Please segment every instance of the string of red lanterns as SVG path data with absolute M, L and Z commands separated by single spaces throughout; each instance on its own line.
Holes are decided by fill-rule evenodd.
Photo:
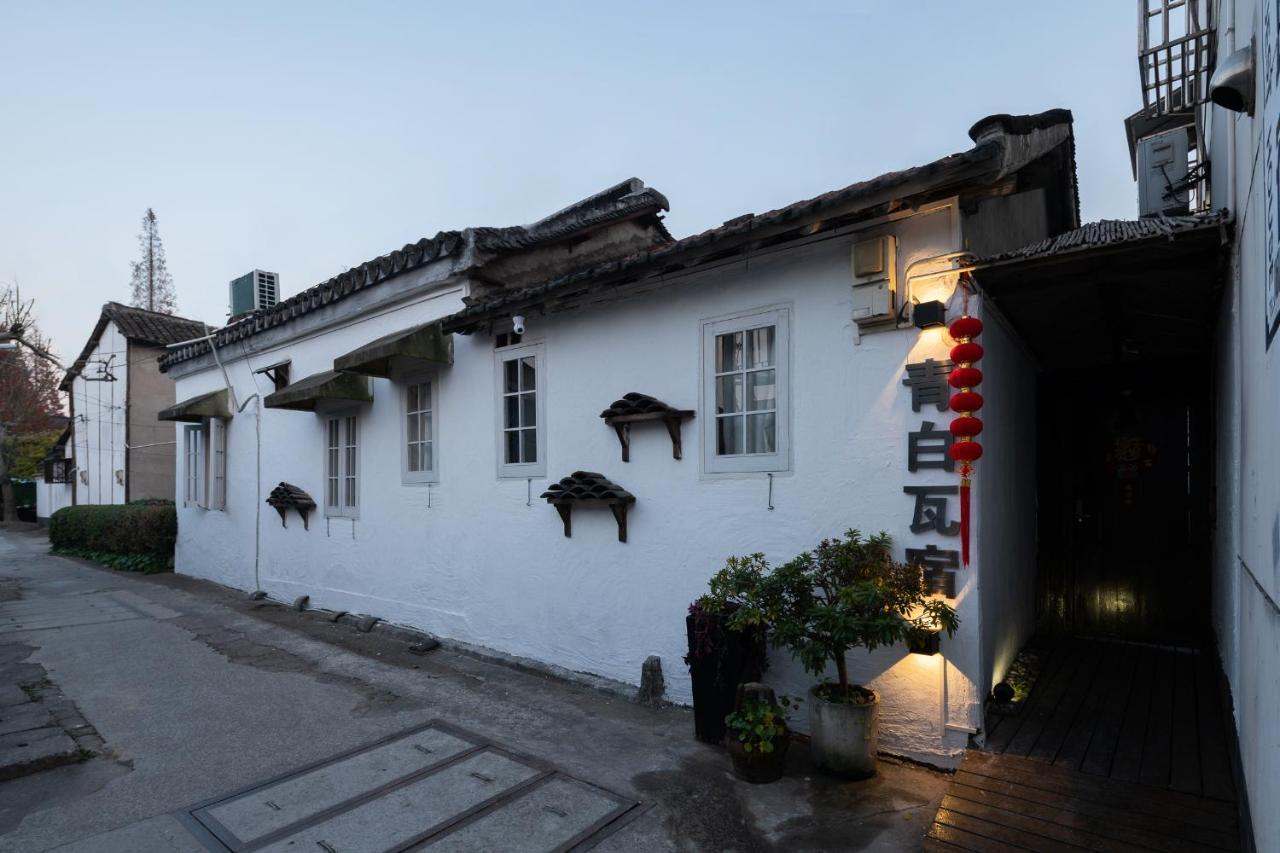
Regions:
M 950 398 L 950 408 L 958 415 L 951 421 L 950 431 L 954 438 L 948 454 L 958 465 L 961 478 L 959 493 L 960 503 L 960 527 L 962 562 L 966 567 L 970 561 L 970 492 L 976 461 L 982 456 L 983 447 L 976 439 L 983 429 L 983 422 L 976 415 L 983 405 L 983 396 L 974 389 L 983 381 L 982 371 L 973 365 L 984 356 L 984 348 L 973 340 L 982 333 L 983 325 L 981 320 L 969 315 L 969 300 L 971 281 L 965 273 L 960 280 L 963 296 L 963 314 L 950 324 L 949 331 L 956 343 L 950 354 L 954 366 L 948 378 L 950 386 L 957 390 Z

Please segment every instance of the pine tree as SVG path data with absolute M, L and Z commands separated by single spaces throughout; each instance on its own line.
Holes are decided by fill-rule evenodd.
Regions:
M 131 288 L 132 292 L 131 304 L 136 307 L 173 315 L 177 309 L 176 294 L 171 277 L 168 273 L 162 241 L 158 233 L 157 219 L 153 210 L 148 208 L 142 220 L 142 231 L 139 236 L 141 259 L 132 264 Z

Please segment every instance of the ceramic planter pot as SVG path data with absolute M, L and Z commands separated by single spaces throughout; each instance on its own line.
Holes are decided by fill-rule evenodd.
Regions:
M 695 734 L 698 740 L 719 745 L 726 736 L 725 716 L 734 710 L 735 697 L 739 683 L 757 681 L 761 677 L 766 656 L 765 632 L 761 629 L 745 632 L 731 631 L 726 628 L 722 617 L 707 615 L 695 616 L 686 616 L 689 651 L 686 661 L 690 668 L 694 709 Z
M 725 742 L 725 746 L 731 757 L 734 775 L 739 779 L 754 784 L 770 783 L 779 780 L 784 774 L 789 737 L 785 735 L 775 739 L 773 752 L 765 753 L 756 751 L 746 752 L 743 745 L 730 733 Z
M 868 778 L 875 775 L 878 746 L 878 719 L 879 697 L 872 691 L 873 701 L 861 705 L 830 702 L 817 696 L 816 686 L 809 691 L 810 739 L 811 751 L 814 762 L 825 771 L 841 777 L 855 779 Z

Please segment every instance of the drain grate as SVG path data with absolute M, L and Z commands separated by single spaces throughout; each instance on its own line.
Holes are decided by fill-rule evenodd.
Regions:
M 387 853 L 410 850 L 450 853 L 504 849 L 563 851 L 588 849 L 622 825 L 641 805 L 616 793 L 568 775 L 540 761 L 443 722 L 434 721 L 186 811 L 184 817 L 198 825 L 210 849 L 250 853 Z

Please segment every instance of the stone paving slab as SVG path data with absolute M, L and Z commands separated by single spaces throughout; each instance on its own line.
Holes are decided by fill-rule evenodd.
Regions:
M 55 721 L 47 708 L 41 704 L 28 702 L 24 705 L 17 705 L 0 708 L 0 735 L 20 732 L 54 725 Z
M 30 702 L 30 696 L 16 684 L 0 684 L 0 707 L 5 707 L 24 704 Z
M 161 815 L 114 830 L 74 841 L 54 848 L 57 853 L 141 853 L 153 851 L 163 851 L 167 853 L 209 853 L 211 848 L 205 846 L 192 836 L 178 819 L 169 815 Z M 316 853 L 321 853 L 320 848 L 316 848 Z
M 79 748 L 71 737 L 59 727 L 51 726 L 45 728 L 0 735 L 0 780 L 10 779 L 36 771 L 74 762 L 80 759 Z

